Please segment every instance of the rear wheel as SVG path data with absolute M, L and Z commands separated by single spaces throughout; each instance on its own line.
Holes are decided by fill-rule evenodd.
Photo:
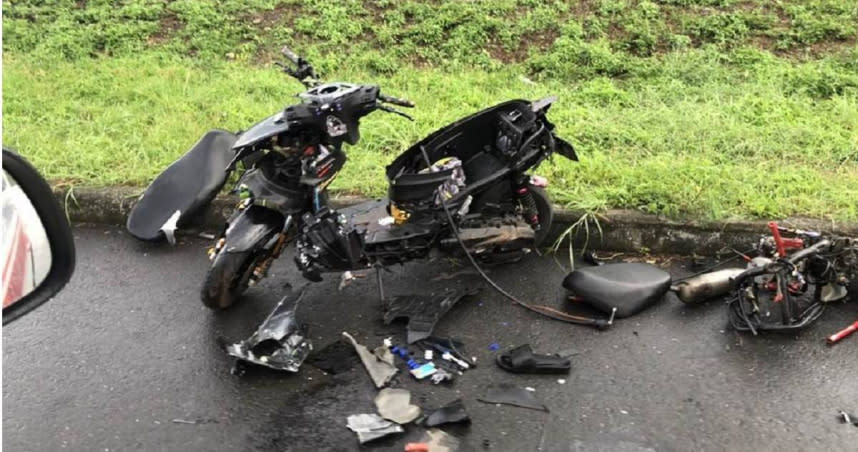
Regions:
M 256 253 L 249 251 L 237 253 L 228 253 L 224 247 L 216 255 L 206 275 L 201 292 L 201 298 L 204 305 L 211 309 L 217 310 L 226 308 L 234 304 L 249 285 L 250 279 L 259 257 Z
M 534 244 L 536 248 L 543 246 L 548 237 L 553 221 L 553 209 L 549 198 L 545 190 L 539 187 L 529 186 L 530 193 L 531 193 L 535 202 L 539 218 L 539 223 L 540 229 L 535 233 Z

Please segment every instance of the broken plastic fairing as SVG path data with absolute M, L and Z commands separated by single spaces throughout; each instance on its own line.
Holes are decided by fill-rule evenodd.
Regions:
M 252 336 L 246 340 L 226 347 L 226 352 L 237 359 L 270 368 L 292 372 L 297 372 L 312 349 L 311 343 L 306 337 L 306 333 L 298 324 L 295 317 L 297 307 L 304 294 L 303 290 L 296 296 L 289 294 L 284 297 Z

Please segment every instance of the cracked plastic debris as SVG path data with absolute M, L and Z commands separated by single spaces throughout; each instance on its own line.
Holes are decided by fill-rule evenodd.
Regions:
M 460 446 L 459 440 L 455 437 L 447 433 L 442 430 L 433 428 L 428 430 L 427 431 L 422 441 L 427 444 L 429 452 L 454 452 L 458 450 Z
M 373 413 L 374 414 L 359 414 L 347 416 L 347 427 L 356 433 L 361 444 L 395 433 L 401 433 L 405 430 L 400 426 Z
M 548 408 L 534 396 L 532 388 L 521 388 L 507 384 L 501 384 L 488 387 L 486 395 L 477 398 L 477 400 L 485 403 L 504 404 L 548 412 Z
M 842 423 L 847 424 L 851 424 L 854 426 L 858 427 L 858 416 L 848 414 L 847 412 L 840 410 L 838 416 Z
M 283 297 L 271 313 L 250 338 L 235 344 L 226 346 L 226 352 L 239 360 L 279 370 L 297 372 L 312 349 L 311 343 L 306 337 L 306 331 L 298 325 L 295 316 L 298 305 L 304 294 L 302 289 L 296 297 L 291 293 Z
M 409 391 L 402 389 L 385 388 L 380 391 L 374 400 L 378 413 L 384 418 L 399 424 L 406 424 L 412 422 L 420 416 L 421 410 L 418 406 L 411 404 L 411 395 Z
M 411 370 L 410 372 L 416 379 L 421 380 L 435 374 L 438 370 L 432 362 L 428 362 L 417 367 Z
M 464 404 L 461 399 L 457 399 L 444 406 L 428 414 L 424 424 L 428 427 L 434 427 L 451 423 L 469 423 L 470 419 L 466 411 Z
M 351 342 L 369 375 L 373 381 L 377 388 L 382 388 L 391 380 L 398 370 L 393 364 L 393 356 L 389 351 L 385 352 L 378 350 L 384 348 L 382 347 L 375 349 L 380 352 L 381 356 L 372 353 L 363 345 L 358 343 L 349 333 L 343 332 L 342 334 Z
M 453 381 L 455 375 L 445 370 L 437 367 L 435 373 L 432 374 L 430 378 L 433 384 L 439 384 L 446 381 Z
M 477 289 L 453 290 L 439 296 L 425 295 L 393 296 L 387 305 L 387 310 L 384 314 L 384 323 L 389 324 L 397 318 L 408 318 L 407 335 L 407 340 L 409 344 L 428 338 L 440 318 L 465 296 L 474 295 L 480 290 Z

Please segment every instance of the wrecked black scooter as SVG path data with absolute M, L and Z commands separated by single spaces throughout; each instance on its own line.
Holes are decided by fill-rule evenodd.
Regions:
M 212 132 L 150 185 L 128 219 L 128 230 L 136 237 L 149 240 L 167 236 L 213 198 L 240 163 L 245 168 L 236 189 L 243 199 L 210 249 L 211 264 L 202 286 L 201 299 L 208 308 L 223 309 L 235 303 L 246 288 L 265 276 L 273 260 L 293 241 L 297 249 L 296 264 L 307 279 L 319 282 L 322 273 L 381 267 L 427 257 L 432 250 L 457 252 L 461 246 L 483 263 L 514 262 L 545 240 L 552 222 L 551 204 L 543 189 L 546 180 L 528 175 L 529 171 L 556 152 L 572 160 L 578 160 L 572 145 L 557 137 L 546 115 L 555 98 L 536 101 L 511 100 L 482 111 L 440 129 L 406 150 L 386 168 L 390 197 L 337 211 L 329 207 L 327 189 L 346 161 L 343 143 L 357 144 L 360 118 L 378 110 L 412 118 L 391 106 L 414 107 L 411 102 L 383 94 L 379 86 L 338 82 L 321 84 L 312 65 L 285 47 L 283 53 L 295 66 L 281 65 L 286 73 L 302 82 L 307 90 L 297 95 L 301 100 L 235 136 L 226 132 Z M 379 273 L 379 292 L 384 300 Z

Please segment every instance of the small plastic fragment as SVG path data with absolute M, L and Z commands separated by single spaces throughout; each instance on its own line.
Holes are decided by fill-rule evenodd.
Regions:
M 429 445 L 426 443 L 406 443 L 404 450 L 406 452 L 429 452 Z
M 431 375 L 431 380 L 433 384 L 439 384 L 446 381 L 451 381 L 455 378 L 451 373 L 437 367 L 435 373 Z
M 488 348 L 491 351 L 496 351 L 500 349 L 500 346 L 497 342 L 490 344 Z
M 442 355 L 442 359 L 453 362 L 461 368 L 465 370 L 469 369 L 469 367 L 470 367 L 468 363 L 453 356 L 448 352 L 443 354 Z
M 498 404 L 504 404 L 548 412 L 548 408 L 541 402 L 536 399 L 532 391 L 527 388 L 521 388 L 507 384 L 499 384 L 487 388 L 486 395 L 477 398 L 477 400 L 485 403 Z
M 437 369 L 433 363 L 429 362 L 412 369 L 410 372 L 413 376 L 419 380 L 421 380 L 427 377 L 436 373 Z
M 848 414 L 847 412 L 840 410 L 838 416 L 842 423 L 847 424 L 851 424 L 858 427 L 858 416 Z
M 351 342 L 367 371 L 377 388 L 382 388 L 391 380 L 398 370 L 392 363 L 393 356 L 388 354 L 380 357 L 372 353 L 364 346 L 356 342 L 354 338 L 346 332 L 341 333 Z
M 430 413 L 429 414 L 424 422 L 427 427 L 436 427 L 444 424 L 457 423 L 469 423 L 470 419 L 466 411 L 464 404 L 461 399 L 457 399 Z
M 386 419 L 390 420 L 399 424 L 404 424 L 412 422 L 420 416 L 421 412 L 420 407 L 411 404 L 411 395 L 409 391 L 402 389 L 385 388 L 381 390 L 375 399 L 375 404 L 379 414 Z
M 422 440 L 427 444 L 429 452 L 453 452 L 459 449 L 460 443 L 458 439 L 442 430 L 433 428 L 428 430 Z
M 305 362 L 329 374 L 338 374 L 346 372 L 352 369 L 359 362 L 359 358 L 356 354 L 351 344 L 343 340 L 337 340 L 319 350 L 315 351 L 307 358 Z
M 425 350 L 424 353 L 424 359 L 428 361 L 431 361 L 433 358 L 433 351 L 431 350 Z

